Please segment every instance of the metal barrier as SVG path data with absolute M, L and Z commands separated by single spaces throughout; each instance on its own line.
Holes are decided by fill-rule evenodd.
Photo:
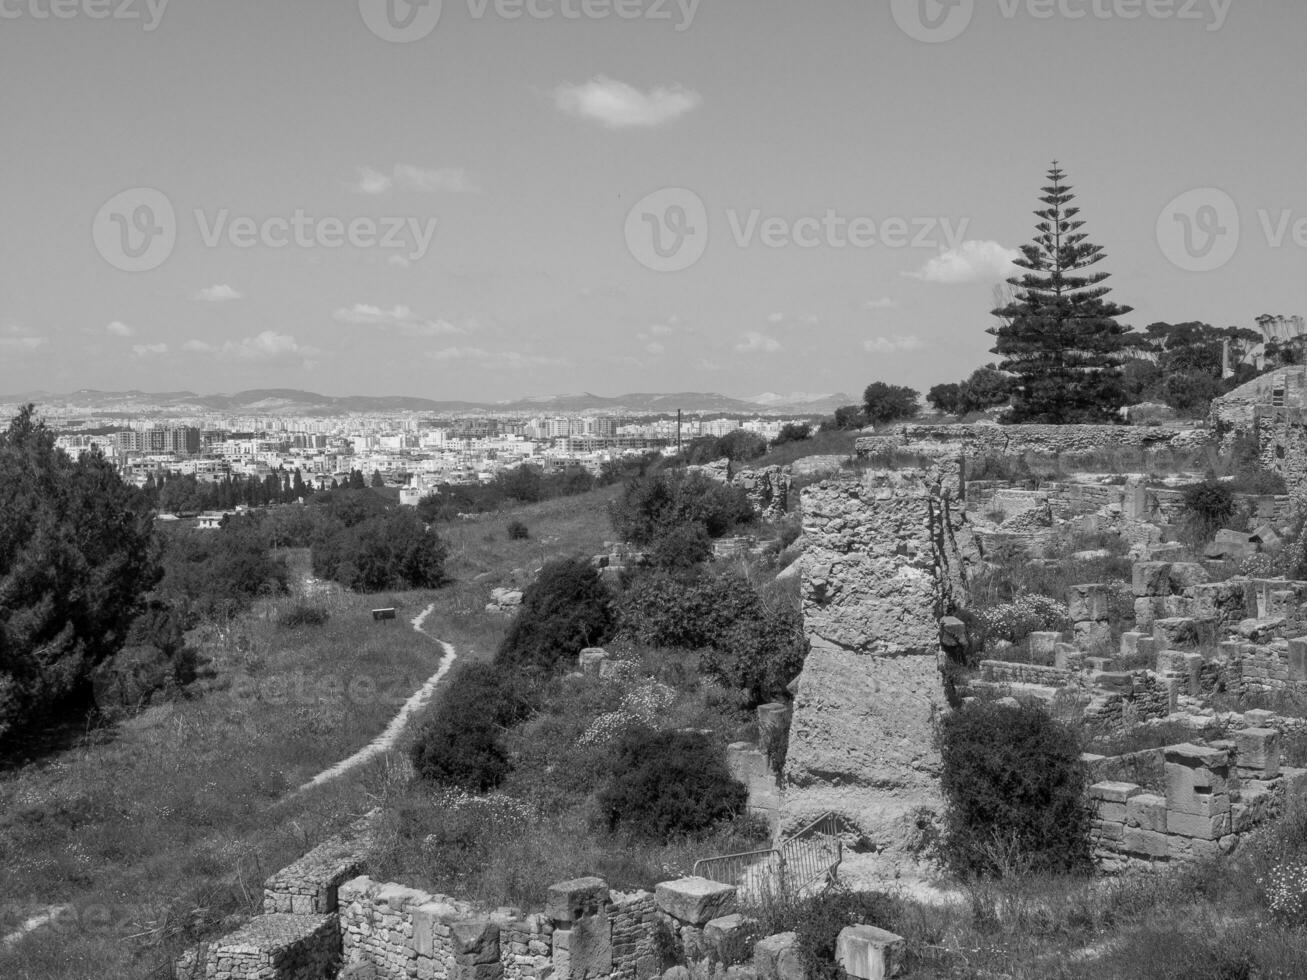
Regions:
M 768 892 L 797 896 L 820 881 L 833 882 L 842 858 L 842 843 L 839 833 L 839 819 L 834 813 L 828 813 L 785 839 L 775 848 L 705 858 L 695 861 L 692 873 L 696 876 L 735 886 L 745 898 L 760 898 Z

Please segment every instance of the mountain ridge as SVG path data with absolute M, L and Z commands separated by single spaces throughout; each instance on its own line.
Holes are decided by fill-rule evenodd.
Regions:
M 66 394 L 34 390 L 0 397 L 0 404 L 36 403 L 45 406 L 114 414 L 151 411 L 197 414 L 224 411 L 263 415 L 335 415 L 409 411 L 438 413 L 481 412 L 624 412 L 630 414 L 667 414 L 680 410 L 693 413 L 762 414 L 826 414 L 853 400 L 845 394 L 815 395 L 800 393 L 790 396 L 769 393 L 751 398 L 738 398 L 710 392 L 644 393 L 603 396 L 587 392 L 567 394 L 525 396 L 511 401 L 487 402 L 433 399 L 414 396 L 331 396 L 294 388 L 262 388 L 237 392 L 202 395 L 189 391 L 146 392 L 135 389 L 117 392 L 98 389 L 81 389 Z

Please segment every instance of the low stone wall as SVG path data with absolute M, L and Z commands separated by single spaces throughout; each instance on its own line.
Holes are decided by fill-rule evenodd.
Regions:
M 984 682 L 999 684 L 1033 684 L 1056 688 L 1065 688 L 1073 683 L 1073 674 L 1071 670 L 1045 666 L 1001 661 L 987 660 L 980 663 L 981 678 Z
M 340 959 L 341 943 L 339 924 L 335 915 L 296 915 L 273 913 L 255 917 L 244 927 L 205 948 L 206 956 L 201 976 L 208 980 L 319 980 L 330 975 Z
M 1136 865 L 1209 857 L 1234 851 L 1244 833 L 1281 813 L 1288 800 L 1307 794 L 1307 771 L 1280 766 L 1278 732 L 1265 728 L 1247 728 L 1236 733 L 1233 740 L 1204 745 L 1181 743 L 1163 748 L 1165 792 L 1150 792 L 1136 782 L 1098 781 L 1088 789 L 1094 811 L 1092 834 L 1094 854 L 1106 871 L 1118 871 Z
M 964 425 L 903 425 L 887 434 L 859 439 L 856 444 L 858 453 L 879 451 L 891 446 L 908 450 L 935 445 L 960 445 L 971 455 L 1019 455 L 1025 452 L 1051 454 L 1090 454 L 1116 450 L 1157 450 L 1190 451 L 1204 447 L 1210 441 L 1206 429 L 1175 429 L 1145 426 L 1069 425 L 1021 425 L 1005 426 L 992 423 L 976 423 Z

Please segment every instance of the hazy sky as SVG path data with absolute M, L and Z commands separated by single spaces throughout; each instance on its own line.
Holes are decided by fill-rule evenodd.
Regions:
M 1307 137 L 1299 120 L 1307 4 L 1250 0 L 844 0 L 446 0 L 419 6 L 388 0 L 0 0 L 0 393 L 81 388 L 220 391 L 284 385 L 327 392 L 491 399 L 569 391 L 857 392 L 874 379 L 928 388 L 988 361 L 990 292 L 1008 250 L 1029 239 L 1042 176 L 1054 156 L 1067 168 L 1092 238 L 1107 249 L 1115 300 L 1135 307 L 1134 326 L 1162 319 L 1250 325 L 1259 313 L 1300 313 L 1307 248 Z

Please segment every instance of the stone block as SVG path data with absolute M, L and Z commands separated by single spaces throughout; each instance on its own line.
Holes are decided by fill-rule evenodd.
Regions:
M 1229 811 L 1205 815 L 1171 810 L 1168 814 L 1168 835 L 1178 835 L 1205 840 L 1215 841 L 1230 832 L 1231 818 Z
M 735 903 L 736 887 L 698 877 L 688 877 L 677 880 L 657 884 L 655 891 L 657 901 L 661 910 L 678 921 L 695 926 L 702 926 L 714 919 L 730 913 Z
M 1255 770 L 1262 778 L 1273 779 L 1278 775 L 1280 762 L 1279 733 L 1275 729 L 1263 728 L 1248 728 L 1236 732 L 1234 737 L 1237 750 L 1237 761 L 1240 769 Z
M 452 923 L 450 939 L 452 952 L 457 960 L 466 964 L 480 964 L 498 962 L 500 958 L 500 930 L 498 925 L 489 919 L 475 918 Z
M 1287 655 L 1289 674 L 1289 679 L 1293 681 L 1307 681 L 1307 637 L 1289 638 Z
M 905 941 L 902 937 L 870 925 L 856 925 L 843 928 L 837 937 L 835 961 L 851 977 L 861 980 L 888 980 L 896 975 L 898 963 L 901 959 Z
M 1091 621 L 1104 621 L 1110 618 L 1111 604 L 1111 588 L 1103 584 L 1072 585 L 1068 590 L 1067 597 L 1069 618 L 1074 622 Z
M 1250 709 L 1244 712 L 1244 724 L 1250 728 L 1264 728 L 1269 727 L 1271 722 L 1275 716 L 1273 712 L 1263 709 Z
M 551 885 L 547 894 L 545 913 L 547 917 L 557 923 L 569 923 L 597 915 L 606 908 L 610 901 L 609 887 L 604 880 L 596 877 L 587 877 Z
M 1168 817 L 1168 831 L 1177 832 L 1176 815 L 1185 814 L 1203 817 L 1228 812 L 1229 802 L 1228 782 L 1222 771 L 1203 768 L 1192 768 L 1167 762 L 1164 771 Z
M 1164 833 L 1137 827 L 1126 827 L 1122 842 L 1122 849 L 1132 854 L 1155 859 L 1167 859 L 1170 855 L 1170 847 L 1168 835 Z
M 1137 631 L 1127 631 L 1122 633 L 1119 650 L 1120 657 L 1132 657 L 1140 654 L 1139 644 L 1141 640 L 1147 639 L 1151 640 L 1151 634 Z
M 797 937 L 794 932 L 786 932 L 763 938 L 755 944 L 753 954 L 753 965 L 761 980 L 803 980 L 803 970 L 798 958 Z
M 726 946 L 734 936 L 741 935 L 750 927 L 755 924 L 753 920 L 739 913 L 734 913 L 729 915 L 716 918 L 708 922 L 704 927 L 704 938 L 706 943 L 720 955 L 724 954 Z
M 1173 592 L 1183 592 L 1199 585 L 1203 585 L 1209 583 L 1209 574 L 1201 564 L 1194 562 L 1175 562 L 1170 567 L 1170 587 Z
M 1252 531 L 1251 541 L 1260 546 L 1263 551 L 1273 550 L 1281 544 L 1282 540 L 1280 536 L 1270 524 L 1263 524 Z
M 609 659 L 608 652 L 600 648 L 588 648 L 582 650 L 578 657 L 578 665 L 580 670 L 583 674 L 599 676 L 602 664 Z
M 1132 571 L 1132 591 L 1135 597 L 1150 597 L 1167 595 L 1170 591 L 1170 563 L 1155 561 L 1135 562 Z
M 1143 789 L 1136 784 L 1114 781 L 1101 781 L 1090 786 L 1088 792 L 1090 799 L 1095 801 L 1095 811 L 1099 820 L 1117 823 L 1124 823 L 1127 817 L 1127 803 L 1133 797 L 1143 793 Z
M 1142 793 L 1129 798 L 1126 802 L 1126 822 L 1128 827 L 1163 834 L 1167 832 L 1167 802 L 1165 797 L 1156 794 Z
M 1028 640 L 1031 654 L 1038 657 L 1051 659 L 1055 657 L 1056 648 L 1061 640 L 1061 632 L 1036 631 L 1029 634 Z
M 1167 837 L 1169 848 L 1169 860 L 1184 860 L 1207 859 L 1215 858 L 1221 853 L 1217 840 L 1176 835 L 1171 835 Z
M 1085 620 L 1074 622 L 1072 632 L 1073 639 L 1078 646 L 1089 648 L 1101 648 L 1111 644 L 1112 637 L 1110 623 L 1105 621 L 1095 621 Z
M 783 730 L 789 723 L 791 712 L 790 706 L 782 703 L 773 702 L 761 705 L 754 711 L 760 733 L 764 734 L 773 730 Z
M 1161 604 L 1161 600 L 1155 597 L 1139 597 L 1134 601 L 1134 617 L 1136 627 L 1140 629 L 1151 630 L 1155 620 L 1164 616 Z
M 1281 765 L 1280 776 L 1283 781 L 1286 801 L 1301 797 L 1307 796 L 1307 769 L 1300 769 Z

